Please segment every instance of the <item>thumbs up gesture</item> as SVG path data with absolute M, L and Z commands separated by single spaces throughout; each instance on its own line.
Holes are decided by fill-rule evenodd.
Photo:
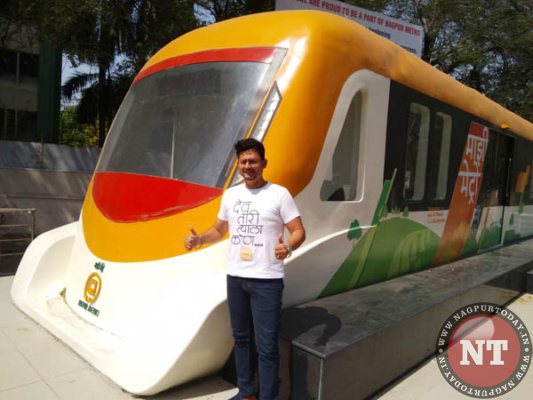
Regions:
M 286 258 L 288 254 L 288 250 L 286 246 L 283 241 L 283 235 L 279 233 L 278 239 L 278 243 L 275 247 L 275 255 L 277 259 L 282 260 Z
M 191 234 L 185 237 L 184 241 L 184 245 L 186 250 L 189 251 L 194 248 L 199 247 L 201 247 L 203 243 L 201 238 L 195 230 L 191 224 L 189 228 L 191 233 Z

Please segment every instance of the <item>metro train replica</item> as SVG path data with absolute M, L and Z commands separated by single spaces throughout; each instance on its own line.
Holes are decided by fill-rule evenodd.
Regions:
M 232 146 L 239 138 L 252 137 L 264 142 L 268 161 L 264 179 L 288 187 L 298 205 L 307 233 L 307 240 L 286 263 L 284 307 L 362 287 L 520 240 L 533 234 L 533 125 L 424 62 L 398 46 L 347 19 L 317 11 L 286 11 L 251 15 L 207 26 L 177 38 L 154 55 L 136 77 L 116 116 L 84 201 L 79 221 L 40 235 L 25 252 L 11 291 L 16 305 L 124 389 L 137 395 L 149 395 L 220 370 L 230 355 L 233 344 L 226 301 L 225 266 L 229 239 L 187 253 L 182 244 L 191 224 L 201 233 L 214 224 L 224 189 L 241 183 Z M 253 229 L 247 229 L 238 240 L 253 241 Z

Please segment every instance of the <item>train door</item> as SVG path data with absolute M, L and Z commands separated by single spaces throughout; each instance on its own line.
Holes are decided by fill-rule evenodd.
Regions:
M 347 290 L 354 285 L 360 273 L 358 259 L 353 260 L 357 245 L 372 229 L 372 219 L 379 201 L 383 186 L 383 176 L 388 100 L 390 81 L 370 71 L 362 70 L 354 73 L 346 80 L 340 93 L 313 177 L 306 187 L 295 199 L 304 220 L 307 235 L 304 255 L 293 258 L 286 270 L 284 306 L 294 304 L 296 300 L 293 294 L 297 293 L 300 301 L 315 299 L 320 296 L 336 274 L 341 271 L 343 287 L 336 292 Z M 305 274 L 306 278 L 304 282 L 300 274 Z
M 489 249 L 502 243 L 502 236 L 504 223 L 505 207 L 509 205 L 509 197 L 510 193 L 509 189 L 510 171 L 512 160 L 513 143 L 514 139 L 498 132 L 491 130 L 489 134 L 489 143 L 485 160 L 485 165 L 478 205 L 474 219 L 474 225 L 477 225 L 477 235 L 478 250 L 482 250 Z

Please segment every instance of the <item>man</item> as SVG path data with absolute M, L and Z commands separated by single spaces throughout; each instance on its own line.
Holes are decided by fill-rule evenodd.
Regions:
M 258 354 L 260 393 L 261 400 L 277 400 L 279 389 L 278 375 L 279 367 L 279 355 L 278 340 L 284 271 L 284 261 L 305 239 L 305 232 L 299 212 L 287 189 L 264 180 L 263 171 L 267 164 L 263 144 L 255 139 L 243 139 L 235 144 L 239 171 L 245 183 L 228 189 L 224 193 L 218 217 L 212 228 L 199 235 L 190 226 L 191 234 L 184 239 L 184 247 L 188 250 L 221 240 L 229 230 L 230 240 L 227 275 L 227 293 L 231 324 L 235 343 L 235 355 L 239 393 L 230 400 L 255 400 L 253 355 L 254 331 Z M 283 241 L 284 226 L 290 234 L 287 242 Z

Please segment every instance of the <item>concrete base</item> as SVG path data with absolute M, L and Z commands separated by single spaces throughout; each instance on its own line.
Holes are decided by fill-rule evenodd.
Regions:
M 501 305 L 507 304 L 526 290 L 527 272 L 533 267 L 533 241 L 527 241 L 435 268 L 286 309 L 282 313 L 281 336 L 282 361 L 281 392 L 282 398 L 295 400 L 364 399 L 377 393 L 434 354 L 439 329 L 448 317 L 462 306 L 477 302 L 489 302 Z

